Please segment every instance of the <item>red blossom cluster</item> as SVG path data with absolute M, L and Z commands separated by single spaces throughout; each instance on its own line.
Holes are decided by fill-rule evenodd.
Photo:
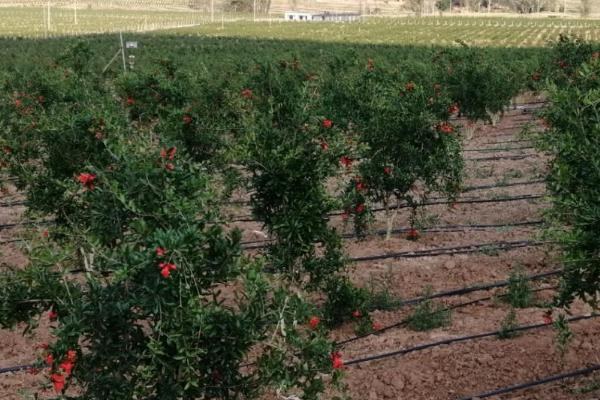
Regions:
M 172 271 L 176 270 L 177 268 L 175 264 L 170 262 L 160 262 L 158 263 L 158 267 L 160 270 L 160 274 L 165 278 L 169 278 Z M 156 255 L 158 258 L 162 258 L 166 256 L 167 252 L 167 250 L 161 247 L 157 247 L 155 250 Z
M 317 329 L 317 328 L 320 323 L 320 318 L 316 316 L 312 316 L 309 320 L 309 324 L 310 328 L 314 330 Z
M 48 313 L 48 317 L 50 321 L 56 321 L 58 317 L 58 313 L 55 310 L 51 309 Z
M 455 114 L 459 113 L 460 109 L 460 106 L 459 108 L 458 104 L 455 103 L 450 106 L 449 105 L 448 112 L 451 114 Z
M 419 231 L 414 228 L 411 228 L 408 233 L 407 235 L 407 239 L 410 240 L 417 240 L 420 236 L 420 235 Z
M 164 163 L 164 168 L 169 171 L 173 171 L 175 168 L 174 164 L 170 161 L 174 160 L 177 149 L 176 147 L 172 147 L 168 148 L 162 148 L 160 152 L 160 158 L 165 161 L 168 161 Z
M 355 177 L 355 187 L 357 192 L 361 192 L 365 190 L 366 190 L 366 184 L 363 182 L 361 177 L 360 176 L 356 176 L 358 177 Z
M 241 96 L 246 99 L 252 99 L 253 95 L 253 93 L 251 89 L 246 88 L 241 91 Z
M 450 134 L 454 132 L 454 130 L 453 126 L 446 122 L 441 122 L 443 123 L 438 124 L 437 129 L 439 132 L 446 134 Z
M 333 352 L 332 354 L 331 352 L 330 358 L 332 362 L 332 367 L 335 369 L 339 369 L 343 368 L 344 365 L 341 353 L 337 352 Z
M 323 129 L 324 128 L 328 129 L 331 128 L 333 125 L 333 121 L 329 119 L 324 119 L 322 122 Z
M 373 71 L 375 69 L 374 60 L 370 58 L 369 58 L 367 62 L 367 70 L 369 71 Z
M 343 156 L 340 158 L 340 162 L 344 167 L 349 168 L 352 166 L 352 162 L 353 162 L 351 158 L 347 156 Z
M 77 356 L 77 352 L 74 350 L 68 350 L 65 358 L 58 366 L 58 371 L 53 372 L 50 377 L 52 383 L 56 392 L 59 393 L 63 393 L 66 382 L 66 379 L 70 377 L 75 366 Z M 46 362 L 51 368 L 54 363 L 54 357 L 50 353 L 46 358 Z
M 95 189 L 95 184 L 96 178 L 97 178 L 95 174 L 87 173 L 80 173 L 78 177 L 77 176 L 77 181 L 83 185 L 86 189 L 91 191 Z

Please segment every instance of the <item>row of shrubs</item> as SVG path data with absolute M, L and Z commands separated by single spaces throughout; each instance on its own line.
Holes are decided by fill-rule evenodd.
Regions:
M 269 388 L 312 399 L 338 380 L 343 360 L 328 338 L 328 329 L 348 319 L 359 319 L 362 326 L 369 326 L 369 293 L 351 284 L 345 273 L 345 258 L 339 234 L 325 216 L 338 208 L 354 221 L 359 233 L 366 231 L 372 203 L 383 202 L 391 220 L 394 202 L 420 203 L 422 194 L 437 190 L 452 198 L 460 192 L 463 164 L 458 126 L 451 122 L 452 115 L 488 120 L 503 109 L 519 91 L 540 85 L 542 71 L 536 64 L 527 70 L 525 79 L 508 79 L 524 68 L 487 56 L 484 50 L 464 48 L 436 52 L 431 64 L 402 69 L 378 66 L 377 60 L 333 60 L 316 73 L 296 58 L 254 65 L 239 79 L 226 72 L 201 77 L 165 59 L 120 77 L 105 77 L 93 69 L 93 50 L 82 41 L 48 66 L 3 71 L 0 136 L 3 166 L 26 196 L 29 218 L 52 218 L 53 224 L 46 230 L 29 232 L 27 268 L 5 270 L 0 277 L 0 325 L 8 328 L 22 321 L 34 325 L 42 318 L 51 318 L 56 341 L 42 352 L 56 391 L 98 399 L 254 398 Z M 236 189 L 250 193 L 252 211 L 274 240 L 263 257 L 250 257 L 241 251 L 241 232 L 229 224 L 222 207 Z

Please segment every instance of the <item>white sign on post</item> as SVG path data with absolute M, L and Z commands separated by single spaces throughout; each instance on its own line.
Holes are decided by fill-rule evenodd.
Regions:
M 126 48 L 129 49 L 137 49 L 138 47 L 138 42 L 136 41 L 130 41 L 126 42 Z

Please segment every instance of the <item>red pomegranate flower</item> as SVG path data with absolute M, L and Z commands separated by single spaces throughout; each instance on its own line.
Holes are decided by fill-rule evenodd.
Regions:
M 251 89 L 245 88 L 247 89 L 242 90 L 241 93 L 242 97 L 243 97 L 247 99 L 251 99 L 253 97 L 253 93 Z
M 155 250 L 157 257 L 164 257 L 166 255 L 167 251 L 167 250 L 161 247 L 157 247 Z
M 365 210 L 365 205 L 361 203 L 355 207 L 356 214 L 362 214 Z
M 183 116 L 183 120 L 184 124 L 188 125 L 191 124 L 192 120 L 192 117 L 190 115 L 186 114 Z
M 67 360 L 73 363 L 74 363 L 77 357 L 77 352 L 74 350 L 68 350 L 67 353 Z
M 45 358 L 45 361 L 46 365 L 51 366 L 52 366 L 54 362 L 54 358 L 52 354 L 48 354 Z
M 360 177 L 357 177 L 356 179 L 356 183 L 355 185 L 356 189 L 358 192 L 362 191 L 366 189 L 366 185 L 362 181 Z
M 134 98 L 130 96 L 128 98 L 127 96 L 126 103 L 129 107 L 130 106 L 134 105 L 136 102 Z
M 342 213 L 342 218 L 344 221 L 348 220 L 350 214 L 347 210 Z
M 54 321 L 57 320 L 58 316 L 58 314 L 55 310 L 51 310 L 48 312 L 48 316 L 50 321 Z
M 309 325 L 313 330 L 317 328 L 320 322 L 320 318 L 316 316 L 312 316 L 309 321 Z
M 383 326 L 382 325 L 381 323 L 377 322 L 373 322 L 372 326 L 372 330 L 375 331 L 381 330 Z
M 177 148 L 175 147 L 171 147 L 169 148 L 162 148 L 160 152 L 160 157 L 163 159 L 173 160 L 177 151 Z
M 333 122 L 330 119 L 326 119 L 322 121 L 322 126 L 327 129 L 331 128 L 333 126 Z
M 389 175 L 391 175 L 392 169 L 391 167 L 387 166 L 385 167 L 384 168 L 384 174 Z
M 62 362 L 58 367 L 64 371 L 66 376 L 70 376 L 74 365 L 72 362 L 67 360 L 67 361 Z
M 419 231 L 413 228 L 411 228 L 408 233 L 407 235 L 407 239 L 410 240 L 417 240 L 419 237 L 420 236 Z
M 409 92 L 415 91 L 414 90 L 416 86 L 415 83 L 411 81 L 405 84 L 405 90 Z
M 347 168 L 351 167 L 352 163 L 352 159 L 350 157 L 346 156 L 342 156 L 340 159 L 340 163 Z
M 64 389 L 65 383 L 65 377 L 61 374 L 56 373 L 51 375 L 51 380 L 53 384 L 54 388 L 57 393 L 61 393 Z
M 321 146 L 322 150 L 327 151 L 329 149 L 329 145 L 328 144 L 325 140 L 321 140 L 320 144 L 320 148 Z
M 367 70 L 369 71 L 373 71 L 375 67 L 374 62 L 375 61 L 370 58 L 369 57 L 367 64 Z
M 460 110 L 459 106 L 457 104 L 453 104 L 448 108 L 448 112 L 451 114 L 454 114 L 459 112 Z
M 161 275 L 165 278 L 169 278 L 170 276 L 171 271 L 175 270 L 177 269 L 175 264 L 171 263 L 164 263 L 160 262 L 158 266 L 159 266 Z
M 451 134 L 454 130 L 454 128 L 449 123 L 445 122 L 438 124 L 437 129 L 438 131 L 447 134 Z
M 338 352 L 333 352 L 330 357 L 332 362 L 332 367 L 335 369 L 339 369 L 343 368 L 344 365 L 342 357 L 340 353 Z
M 356 310 L 352 312 L 352 317 L 356 318 L 360 318 L 362 316 L 362 312 L 361 314 L 360 310 Z
M 95 174 L 85 173 L 81 173 L 77 178 L 77 179 L 86 189 L 91 190 L 89 191 L 94 190 L 95 186 L 96 175 Z

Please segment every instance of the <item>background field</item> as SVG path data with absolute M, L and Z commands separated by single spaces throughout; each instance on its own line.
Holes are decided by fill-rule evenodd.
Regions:
M 0 7 L 0 37 L 56 37 L 99 33 L 164 31 L 170 33 L 216 37 L 237 37 L 284 40 L 301 40 L 325 42 L 345 42 L 375 44 L 453 45 L 458 39 L 474 46 L 526 47 L 543 46 L 563 33 L 575 35 L 587 40 L 600 41 L 600 20 L 588 19 L 574 19 L 479 16 L 409 17 L 396 18 L 376 17 L 365 17 L 361 23 L 292 23 L 283 21 L 278 15 L 256 15 L 256 21 L 252 14 L 224 12 L 218 6 L 213 13 L 208 9 L 171 9 L 80 9 L 76 13 L 68 7 L 51 8 L 49 24 L 47 7 Z

